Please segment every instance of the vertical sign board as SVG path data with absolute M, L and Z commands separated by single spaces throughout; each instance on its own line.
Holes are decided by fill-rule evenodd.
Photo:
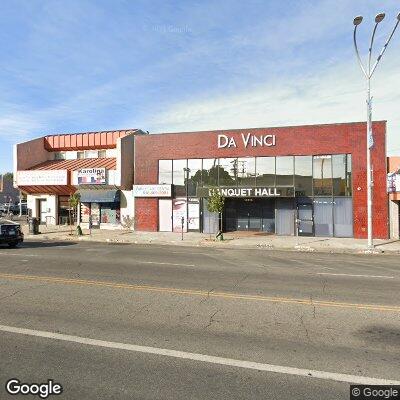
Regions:
M 198 202 L 196 203 L 189 203 L 188 206 L 188 229 L 190 230 L 194 230 L 198 231 L 200 228 L 200 206 Z
M 173 232 L 182 232 L 182 216 L 184 219 L 183 232 L 187 232 L 187 205 L 186 198 L 175 198 L 177 199 L 173 199 Z

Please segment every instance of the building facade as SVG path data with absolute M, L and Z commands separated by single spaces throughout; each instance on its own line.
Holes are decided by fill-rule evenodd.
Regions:
M 156 134 L 135 136 L 135 173 L 133 190 L 135 214 L 135 229 L 149 231 L 181 231 L 183 226 L 183 231 L 215 232 L 218 228 L 218 216 L 208 211 L 207 204 L 211 189 L 215 189 L 221 192 L 225 198 L 225 206 L 222 215 L 223 231 L 249 230 L 281 235 L 295 235 L 298 229 L 298 235 L 366 238 L 367 234 L 366 141 L 366 123 L 336 124 L 284 127 Z M 378 238 L 389 238 L 386 180 L 387 171 L 386 158 L 386 122 L 373 122 L 374 144 L 372 151 L 374 212 L 374 226 L 373 237 Z
M 93 228 L 115 228 L 120 226 L 124 218 L 133 217 L 133 209 L 131 192 L 133 183 L 134 153 L 134 136 L 144 133 L 139 130 L 122 130 L 58 135 L 51 135 L 14 145 L 14 185 L 27 195 L 27 206 L 31 215 L 39 219 L 42 224 L 53 225 L 69 223 L 71 217 L 70 196 L 79 190 L 81 203 L 76 218 L 83 228 L 87 228 L 90 221 Z

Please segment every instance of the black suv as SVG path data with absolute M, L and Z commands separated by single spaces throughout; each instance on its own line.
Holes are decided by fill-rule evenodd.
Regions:
M 24 236 L 22 231 L 20 225 L 8 220 L 0 219 L 0 244 L 7 244 L 11 247 L 15 247 L 24 241 Z

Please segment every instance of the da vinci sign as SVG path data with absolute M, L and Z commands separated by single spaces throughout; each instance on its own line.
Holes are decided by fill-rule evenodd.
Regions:
M 249 133 L 246 134 L 242 133 L 240 139 L 242 139 L 237 141 L 242 144 L 244 148 L 253 147 L 268 147 L 275 146 L 276 142 L 276 138 L 275 135 L 256 135 Z M 234 137 L 225 135 L 220 133 L 217 138 L 217 142 L 218 148 L 230 148 L 232 147 L 237 148 L 238 144 Z

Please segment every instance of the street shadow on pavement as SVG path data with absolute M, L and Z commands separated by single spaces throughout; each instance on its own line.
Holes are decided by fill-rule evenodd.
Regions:
M 28 248 L 46 248 L 63 246 L 70 246 L 78 244 L 78 242 L 74 242 L 68 241 L 69 242 L 61 241 L 60 242 L 54 241 L 42 241 L 44 242 L 38 241 L 34 241 L 30 242 L 25 242 L 20 245 L 19 248 L 23 249 Z
M 389 240 L 382 243 L 375 244 L 375 247 L 383 246 L 394 243 L 399 242 L 400 242 L 400 239 L 391 239 L 393 240 Z

